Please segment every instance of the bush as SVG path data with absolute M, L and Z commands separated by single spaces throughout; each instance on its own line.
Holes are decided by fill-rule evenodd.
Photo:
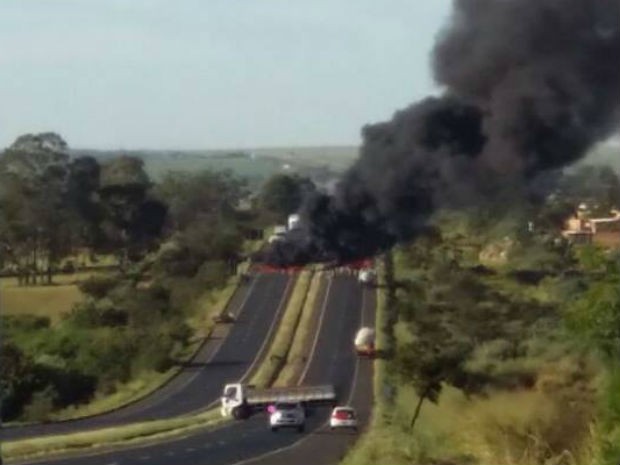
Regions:
M 200 268 L 197 273 L 196 278 L 204 290 L 205 289 L 212 289 L 221 287 L 225 285 L 228 277 L 230 274 L 230 269 L 223 261 L 206 261 Z
M 24 408 L 22 416 L 22 420 L 29 421 L 44 422 L 50 420 L 51 415 L 57 402 L 57 393 L 52 386 L 49 386 L 44 389 L 33 394 L 31 400 Z
M 170 335 L 165 333 L 152 337 L 143 337 L 143 343 L 135 357 L 133 358 L 131 366 L 131 371 L 134 375 L 144 371 L 149 371 L 153 370 L 159 372 L 163 372 L 167 370 L 172 366 L 173 362 L 170 355 L 174 346 L 174 342 Z
M 50 318 L 48 317 L 29 314 L 23 314 L 19 315 L 7 315 L 2 317 L 2 322 L 5 328 L 9 331 L 33 331 L 48 328 L 50 327 Z
M 96 299 L 100 299 L 104 297 L 121 282 L 120 276 L 93 276 L 79 283 L 78 288 L 84 293 Z
M 76 305 L 72 310 L 68 318 L 68 320 L 78 327 L 86 328 L 115 327 L 126 326 L 129 318 L 127 311 L 123 309 L 116 307 L 110 299 L 103 299 L 98 301 L 89 300 Z

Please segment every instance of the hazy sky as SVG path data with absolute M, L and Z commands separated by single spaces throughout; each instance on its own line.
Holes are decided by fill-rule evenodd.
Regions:
M 18 135 L 29 132 L 58 131 L 72 147 L 180 149 L 338 144 L 358 144 L 361 125 L 389 118 L 394 111 L 434 90 L 429 67 L 429 53 L 437 32 L 449 15 L 451 0 L 0 0 L 0 148 L 9 145 Z

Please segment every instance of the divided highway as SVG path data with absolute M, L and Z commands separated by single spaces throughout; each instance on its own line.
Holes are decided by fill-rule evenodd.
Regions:
M 199 432 L 186 437 L 129 449 L 104 452 L 88 456 L 41 461 L 37 462 L 48 465 L 127 465 L 131 464 L 164 465 L 179 463 L 186 465 L 231 465 L 237 463 L 284 463 L 325 465 L 337 462 L 357 435 L 326 432 L 324 426 L 330 412 L 330 408 L 317 408 L 307 422 L 305 435 L 287 431 L 272 433 L 268 428 L 266 414 L 257 415 L 249 420 L 233 422 L 214 430 Z M 357 405 L 363 421 L 368 417 L 372 399 L 371 362 L 357 358 L 351 346 L 355 333 L 362 323 L 373 325 L 375 307 L 374 292 L 362 289 L 354 277 L 338 275 L 325 280 L 317 333 L 306 369 L 300 381 L 304 384 L 335 384 L 341 404 L 351 402 Z M 311 451 L 303 452 L 308 443 L 313 445 Z
M 41 424 L 18 427 L 5 427 L 0 433 L 2 441 L 35 436 L 67 433 L 148 420 L 174 417 L 203 409 L 219 399 L 224 384 L 242 379 L 265 354 L 293 286 L 295 278 L 285 274 L 258 275 L 247 284 L 239 288 L 230 302 L 229 310 L 237 316 L 237 321 L 229 327 L 219 327 L 190 363 L 170 382 L 161 389 L 135 403 L 112 412 L 82 419 L 46 424 Z

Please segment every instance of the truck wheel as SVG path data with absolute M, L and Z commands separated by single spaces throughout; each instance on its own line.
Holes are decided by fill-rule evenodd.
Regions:
M 233 417 L 237 420 L 244 420 L 248 418 L 249 418 L 250 414 L 249 410 L 246 406 L 242 405 L 233 408 L 232 413 Z
M 274 433 L 278 431 L 278 427 L 276 426 L 272 426 L 271 429 L 272 433 L 273 431 Z
M 305 430 L 305 426 L 303 425 L 301 425 L 297 427 L 297 430 L 299 433 L 303 433 Z

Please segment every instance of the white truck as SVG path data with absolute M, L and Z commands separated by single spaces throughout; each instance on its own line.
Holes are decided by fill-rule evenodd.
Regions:
M 288 230 L 291 231 L 297 229 L 301 226 L 301 216 L 298 214 L 292 214 L 288 216 L 288 220 L 287 222 L 288 226 Z
M 277 236 L 286 236 L 287 231 L 287 226 L 285 225 L 276 225 L 273 230 L 273 234 Z
M 354 344 L 355 350 L 358 356 L 362 356 L 375 357 L 375 332 L 374 328 L 368 327 L 363 327 L 358 330 L 354 340 Z
M 257 389 L 252 386 L 239 383 L 225 385 L 221 401 L 220 413 L 224 417 L 232 417 L 236 419 L 247 419 L 255 413 L 267 410 L 267 407 L 280 403 L 300 403 L 305 407 L 322 404 L 335 405 L 337 400 L 335 389 L 333 385 L 303 386 Z

